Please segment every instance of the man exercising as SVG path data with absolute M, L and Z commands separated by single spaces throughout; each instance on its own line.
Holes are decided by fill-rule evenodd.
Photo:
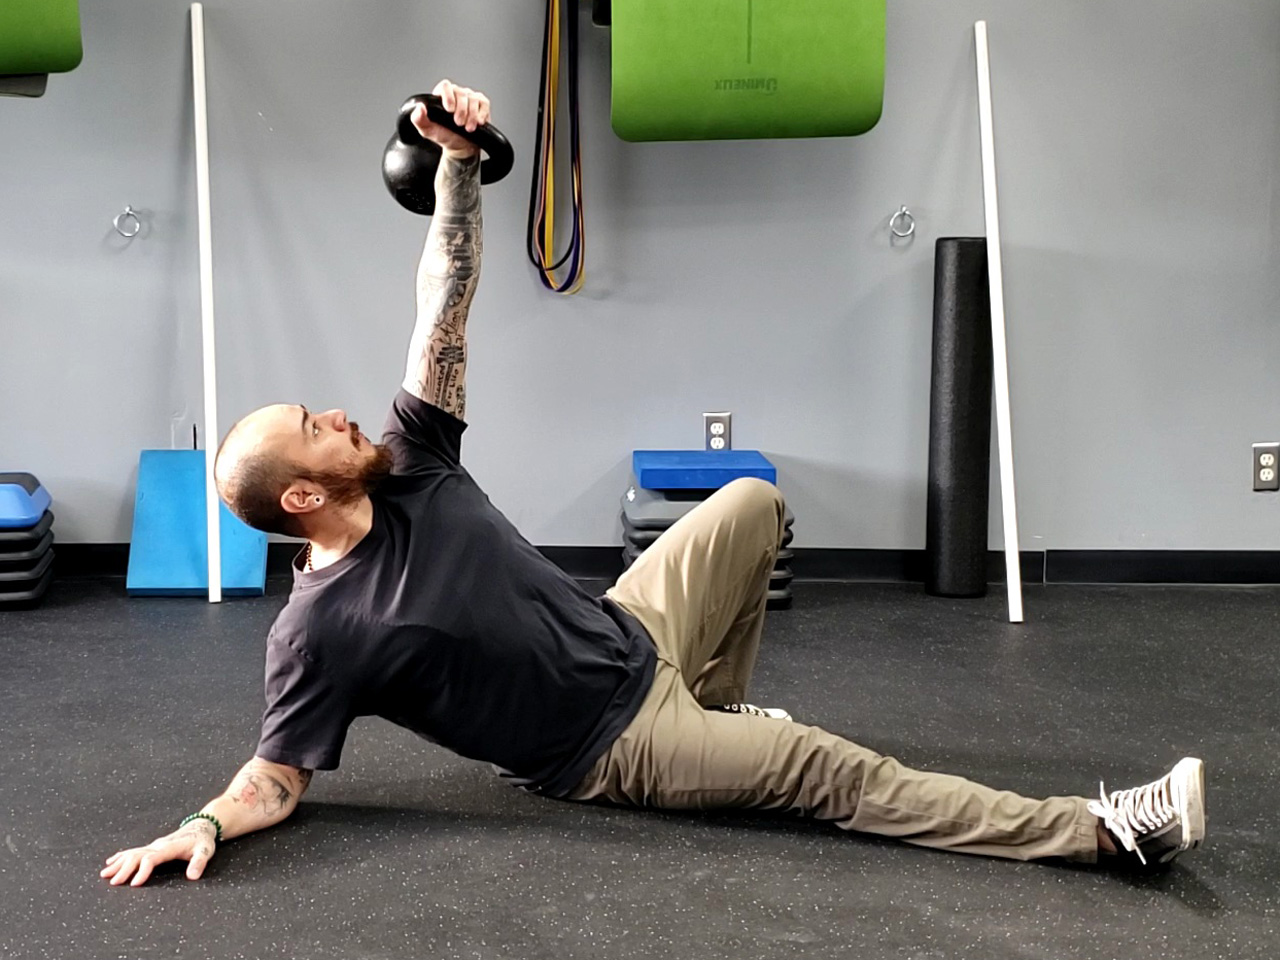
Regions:
M 316 771 L 337 768 L 348 726 L 358 716 L 379 715 L 467 758 L 487 761 L 525 788 L 556 798 L 672 809 L 745 808 L 785 811 L 929 847 L 994 856 L 1160 864 L 1203 842 L 1205 829 L 1202 763 L 1187 757 L 1159 781 L 1090 801 L 1078 796 L 1033 800 L 950 776 L 911 770 L 852 742 L 745 702 L 763 625 L 768 584 L 783 533 L 784 501 L 774 485 L 754 479 L 731 482 L 675 524 L 601 598 L 591 596 L 520 536 L 459 464 L 465 412 L 466 321 L 480 271 L 481 229 L 478 150 L 464 137 L 430 121 L 420 106 L 412 119 L 421 133 L 444 148 L 436 179 L 437 204 L 417 276 L 418 314 L 404 379 L 377 445 L 339 410 L 313 412 L 299 405 L 273 405 L 254 412 L 231 428 L 215 459 L 216 487 L 231 511 L 256 528 L 307 539 L 294 564 L 293 592 L 267 636 L 266 707 L 257 751 L 223 794 L 149 846 L 115 853 L 100 874 L 114 884 L 143 885 L 162 862 L 188 860 L 187 877 L 198 880 L 221 842 L 281 823 L 293 812 Z M 443 81 L 434 89 L 461 128 L 471 132 L 490 119 L 490 101 L 479 92 Z

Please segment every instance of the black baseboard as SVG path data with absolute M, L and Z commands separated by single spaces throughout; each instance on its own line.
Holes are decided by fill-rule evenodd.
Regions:
M 73 578 L 122 577 L 127 575 L 129 547 L 128 543 L 84 543 L 66 544 L 55 542 L 53 549 L 55 556 L 54 566 L 56 578 Z
M 1022 551 L 1021 557 L 1023 583 L 1164 584 L 1280 584 L 1280 551 L 1049 551 Z M 794 547 L 791 565 L 797 582 L 827 581 L 848 582 L 923 582 L 927 561 L 924 550 L 897 550 Z M 124 577 L 127 571 L 128 544 L 78 544 L 56 544 L 56 576 L 67 578 Z M 622 546 L 611 547 L 539 547 L 542 553 L 576 579 L 613 580 L 623 571 Z M 267 576 L 288 576 L 299 545 L 292 543 L 271 543 L 268 548 Z M 989 554 L 989 582 L 1004 583 L 1004 553 L 995 551 Z
M 1064 550 L 1047 552 L 1046 581 L 1053 583 L 1215 584 L 1280 584 L 1280 551 L 1088 551 Z
M 791 567 L 798 581 L 881 582 L 924 582 L 927 570 L 927 556 L 924 550 L 859 549 L 853 548 L 795 548 Z M 1043 551 L 1022 551 L 1020 555 L 1022 579 L 1027 583 L 1043 583 L 1047 556 Z M 988 582 L 1003 583 L 1006 578 L 1004 553 L 992 551 L 988 557 Z

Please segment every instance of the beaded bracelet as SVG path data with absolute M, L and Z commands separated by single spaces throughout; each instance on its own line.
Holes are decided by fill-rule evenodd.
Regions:
M 216 829 L 216 843 L 222 843 L 222 826 L 216 817 L 210 814 L 201 812 L 190 815 L 183 819 L 179 826 L 180 828 L 197 819 L 204 819 L 212 823 Z

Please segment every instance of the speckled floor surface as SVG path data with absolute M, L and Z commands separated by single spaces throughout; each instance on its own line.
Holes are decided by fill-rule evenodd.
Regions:
M 1040 586 L 1027 591 L 1029 625 L 1008 627 L 998 595 L 976 602 L 930 600 L 912 585 L 796 584 L 796 608 L 770 615 L 754 696 L 917 766 L 957 773 L 1030 794 L 1095 792 L 1099 776 L 1116 788 L 1150 780 L 1186 753 L 1206 758 L 1210 840 L 1161 879 L 1142 881 L 1088 869 L 1013 863 L 930 852 L 798 821 L 739 815 L 684 816 L 581 807 L 529 796 L 381 721 L 357 721 L 338 772 L 318 775 L 294 821 L 223 846 L 199 883 L 169 871 L 142 889 L 110 888 L 96 876 L 106 854 L 151 840 L 214 795 L 252 751 L 261 707 L 262 641 L 283 595 L 211 606 L 198 600 L 126 600 L 118 582 L 57 583 L 43 609 L 0 615 L 0 957 L 69 960 L 244 958 L 774 958 L 1273 958 L 1280 952 L 1280 649 L 1276 642 L 1280 590 Z

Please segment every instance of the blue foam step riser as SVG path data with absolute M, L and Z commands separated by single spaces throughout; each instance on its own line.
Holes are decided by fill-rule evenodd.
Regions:
M 0 473 L 0 530 L 26 530 L 38 524 L 51 505 L 52 499 L 49 493 L 31 473 Z
M 208 542 L 206 518 L 205 452 L 201 450 L 146 450 L 141 452 L 126 587 L 129 596 L 205 596 L 208 592 Z M 261 596 L 265 591 L 267 535 L 248 527 L 219 503 L 222 591 L 229 596 Z
M 633 454 L 633 469 L 640 488 L 648 490 L 716 490 L 736 479 L 747 477 L 758 478 L 777 484 L 776 468 L 757 450 L 712 451 L 684 450 L 635 450 Z

